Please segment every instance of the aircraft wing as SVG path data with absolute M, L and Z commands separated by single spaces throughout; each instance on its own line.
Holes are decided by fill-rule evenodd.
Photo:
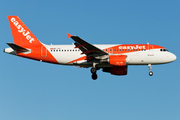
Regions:
M 88 57 L 91 56 L 95 57 L 100 56 L 107 55 L 109 54 L 104 51 L 100 49 L 89 43 L 77 36 L 73 36 L 67 33 L 68 34 L 68 38 L 71 38 L 76 42 L 74 43 L 76 47 L 74 48 L 78 48 L 83 52 L 80 54 L 86 54 Z

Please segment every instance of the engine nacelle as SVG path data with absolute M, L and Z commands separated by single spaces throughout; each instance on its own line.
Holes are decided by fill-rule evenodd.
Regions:
M 127 66 L 114 66 L 116 67 L 103 68 L 103 72 L 107 72 L 112 74 L 115 75 L 127 75 Z
M 125 55 L 110 55 L 109 57 L 109 61 L 110 65 L 117 66 L 126 66 L 127 64 L 127 59 L 126 61 L 127 56 Z

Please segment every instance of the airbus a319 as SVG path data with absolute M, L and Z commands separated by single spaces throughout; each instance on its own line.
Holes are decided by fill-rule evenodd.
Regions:
M 77 66 L 85 68 L 91 68 L 90 70 L 92 74 L 92 79 L 95 80 L 97 79 L 97 70 L 102 69 L 103 72 L 111 73 L 113 75 L 127 75 L 128 65 L 147 65 L 149 68 L 149 75 L 152 76 L 153 74 L 151 66 L 158 64 L 163 64 L 172 62 L 176 60 L 176 56 L 165 48 L 161 46 L 157 45 L 148 44 L 124 44 L 94 45 L 89 43 L 77 36 L 72 35 L 67 33 L 68 34 L 68 38 L 72 38 L 74 41 L 74 45 L 48 45 L 44 44 L 37 39 L 34 35 L 19 18 L 18 16 L 8 16 L 8 18 L 14 41 L 14 43 L 6 43 L 11 47 L 4 49 L 4 52 L 18 56 L 31 59 L 60 65 L 64 65 Z

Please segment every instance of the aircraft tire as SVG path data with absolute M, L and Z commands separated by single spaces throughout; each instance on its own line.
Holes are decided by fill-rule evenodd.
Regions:
M 97 68 L 91 68 L 91 73 L 94 74 L 95 74 L 97 70 L 95 69 Z
M 149 75 L 152 76 L 153 74 L 152 70 L 151 72 L 150 70 Z
M 98 74 L 92 74 L 92 79 L 95 80 L 96 80 L 98 76 L 96 75 Z

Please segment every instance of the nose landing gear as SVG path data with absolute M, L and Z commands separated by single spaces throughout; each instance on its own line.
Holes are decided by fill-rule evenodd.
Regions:
M 153 74 L 154 73 L 150 70 L 152 69 L 151 64 L 148 64 L 149 71 L 149 75 L 152 76 Z

